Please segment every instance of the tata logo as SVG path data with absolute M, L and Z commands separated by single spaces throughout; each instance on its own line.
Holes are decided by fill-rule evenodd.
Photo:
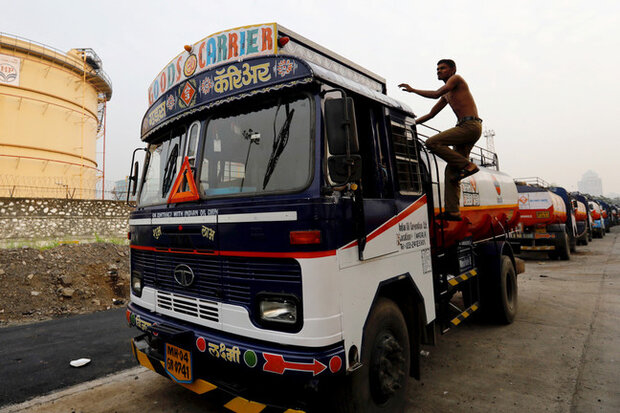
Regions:
M 184 287 L 188 287 L 193 283 L 194 279 L 194 274 L 191 268 L 184 264 L 180 264 L 175 267 L 174 272 L 174 278 L 176 282 L 180 285 Z

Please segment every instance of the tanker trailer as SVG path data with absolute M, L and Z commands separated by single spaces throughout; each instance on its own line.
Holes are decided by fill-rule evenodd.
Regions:
M 605 226 L 605 232 L 609 234 L 612 223 L 611 225 L 611 209 L 610 205 L 606 202 L 602 200 L 598 200 L 598 201 L 601 206 L 602 215 L 603 219 L 603 222 Z
M 593 219 L 591 214 L 591 210 L 588 198 L 584 195 L 579 192 L 572 192 L 571 194 L 578 202 L 578 203 L 582 204 L 585 209 L 585 223 L 587 235 L 585 238 L 585 244 L 583 238 L 581 243 L 585 245 L 593 240 Z M 580 229 L 580 222 L 578 219 L 578 232 Z M 581 217 L 581 214 L 578 215 Z
M 578 201 L 563 188 L 561 187 L 550 187 L 549 190 L 562 198 L 566 209 L 566 230 L 569 240 L 570 251 L 575 253 L 579 238 L 587 234 L 580 231 L 577 226 L 577 215 L 579 212 L 579 208 Z M 585 207 L 583 211 L 583 217 L 580 213 L 580 218 L 585 218 Z
M 577 232 L 576 236 L 578 245 L 588 245 L 588 243 L 591 239 L 591 219 L 588 212 L 588 206 L 587 199 L 578 193 L 569 193 L 572 198 L 573 208 L 575 212 L 575 216 Z
M 549 190 L 549 185 L 543 180 L 539 178 L 524 178 L 515 180 L 519 196 L 519 203 L 520 221 L 517 233 L 511 234 L 510 241 L 516 251 L 546 251 L 551 259 L 559 258 L 563 260 L 569 260 L 571 250 L 569 232 L 572 228 L 572 223 L 568 219 L 567 209 L 564 200 L 558 195 Z
M 605 235 L 605 227 L 604 220 L 601 207 L 597 200 L 589 200 L 589 206 L 593 223 L 592 224 L 592 230 L 594 238 L 603 238 Z

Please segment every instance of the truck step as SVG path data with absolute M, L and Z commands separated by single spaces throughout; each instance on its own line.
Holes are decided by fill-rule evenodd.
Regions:
M 472 314 L 479 309 L 479 302 L 476 302 L 456 317 L 449 322 L 454 326 L 458 325 Z
M 450 283 L 450 288 L 454 288 L 455 287 L 459 284 L 472 278 L 478 275 L 477 270 L 474 268 L 458 276 L 451 278 L 450 277 L 447 281 L 449 285 Z

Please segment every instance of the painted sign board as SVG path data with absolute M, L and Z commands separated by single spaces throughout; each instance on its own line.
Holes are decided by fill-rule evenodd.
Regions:
M 151 105 L 169 90 L 193 76 L 216 66 L 255 56 L 277 54 L 277 23 L 269 23 L 242 27 L 215 33 L 191 45 L 190 51 L 185 51 L 173 59 L 157 76 L 151 84 L 148 91 L 149 105 Z

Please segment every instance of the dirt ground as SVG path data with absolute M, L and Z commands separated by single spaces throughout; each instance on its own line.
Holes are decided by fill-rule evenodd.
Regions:
M 66 244 L 47 249 L 25 248 L 0 249 L 0 327 L 16 324 L 40 321 L 72 314 L 88 313 L 125 305 L 129 296 L 129 246 L 109 243 L 94 243 Z

